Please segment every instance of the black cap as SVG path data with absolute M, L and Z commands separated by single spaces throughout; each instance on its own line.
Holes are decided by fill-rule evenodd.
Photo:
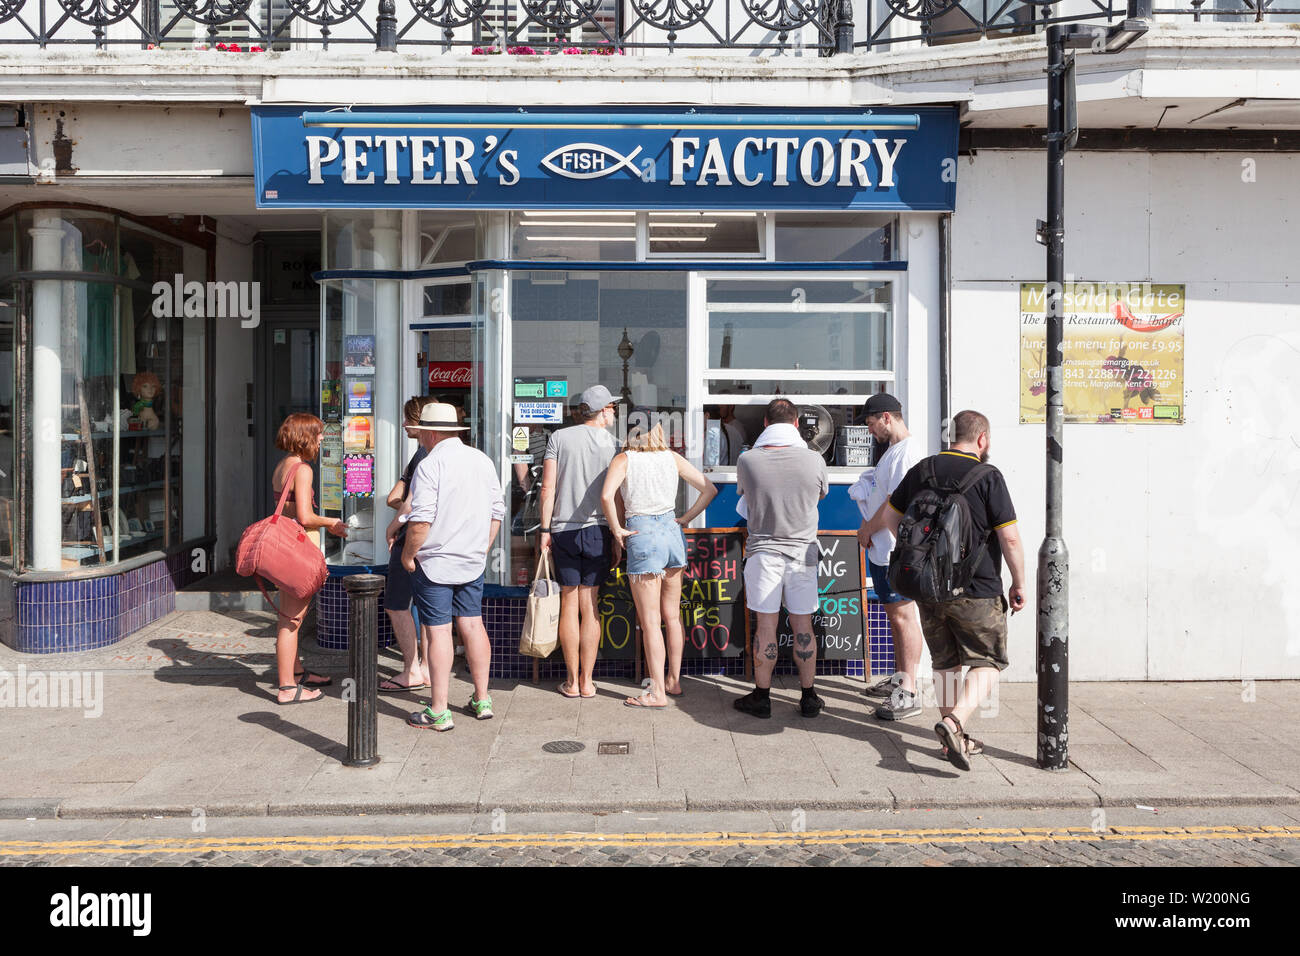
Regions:
M 872 394 L 865 404 L 864 411 L 866 415 L 874 415 L 886 412 L 901 414 L 902 410 L 901 403 L 893 396 L 887 393 Z

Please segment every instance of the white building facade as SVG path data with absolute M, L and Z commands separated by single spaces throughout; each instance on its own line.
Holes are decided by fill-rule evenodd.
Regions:
M 826 531 L 851 530 L 856 518 L 844 491 L 860 471 L 833 441 L 873 390 L 898 395 L 913 433 L 938 452 L 948 417 L 964 407 L 984 412 L 1020 518 L 1031 590 L 1044 513 L 1044 427 L 1037 418 L 1031 300 L 1045 270 L 1034 227 L 1045 207 L 1043 7 L 1015 3 L 983 25 L 981 8 L 953 6 L 926 27 L 884 4 L 788 8 L 782 19 L 734 4 L 675 27 L 668 6 L 486 5 L 457 19 L 445 10 L 396 8 L 397 50 L 377 52 L 378 5 L 322 29 L 279 3 L 209 29 L 170 4 L 136 7 L 101 31 L 71 19 L 41 40 L 33 0 L 0 25 L 0 100 L 13 122 L 0 132 L 1 377 L 0 416 L 9 445 L 0 540 L 0 634 L 31 653 L 104 646 L 166 612 L 174 589 L 227 566 L 241 530 L 268 510 L 273 430 L 287 411 L 309 411 L 338 426 L 339 458 L 370 458 L 368 475 L 319 468 L 318 500 L 353 523 L 348 548 L 329 553 L 336 572 L 386 565 L 383 498 L 408 454 L 399 408 L 413 393 L 455 398 L 512 490 L 512 531 L 488 572 L 506 604 L 531 568 L 528 458 L 536 441 L 515 400 L 569 397 L 597 379 L 628 392 L 627 408 L 677 416 L 682 446 L 725 490 L 702 524 L 735 525 L 727 463 L 706 461 L 707 405 L 734 404 L 751 441 L 762 406 L 776 393 L 825 410 L 834 493 L 822 512 Z M 1300 70 L 1291 12 L 1268 8 L 1158 17 L 1145 38 L 1117 55 L 1078 54 L 1079 141 L 1066 163 L 1066 270 L 1076 287 L 1178 297 L 1163 326 L 1140 308 L 1096 367 L 1115 376 L 1098 411 L 1076 390 L 1079 420 L 1065 426 L 1065 536 L 1070 552 L 1072 679 L 1263 679 L 1300 677 L 1300 592 L 1288 586 L 1284 552 L 1300 531 L 1300 436 L 1288 413 L 1300 394 L 1300 300 L 1288 227 L 1300 211 L 1292 177 L 1300 157 Z M 447 203 L 276 204 L 253 114 L 282 107 L 300 114 L 456 113 L 508 125 L 504 113 L 730 115 L 757 126 L 772 116 L 954 117 L 961 131 L 927 169 L 898 157 L 899 190 L 923 178 L 956 188 L 948 209 L 898 202 L 861 205 L 685 202 L 673 209 L 629 197 L 615 205 Z M 256 318 L 205 294 L 203 314 L 155 316 L 153 283 L 179 275 L 187 282 L 258 283 Z M 1010 679 L 1033 679 L 1034 616 L 1012 618 Z M 887 638 L 870 612 L 859 657 L 875 672 L 890 667 Z M 1108 22 L 1094 4 L 1056 12 Z M 321 606 L 325 639 L 337 611 Z

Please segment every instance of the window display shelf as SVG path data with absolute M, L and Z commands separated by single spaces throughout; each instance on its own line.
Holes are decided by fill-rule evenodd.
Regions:
M 79 561 L 89 557 L 102 555 L 105 551 L 89 543 L 72 545 L 63 547 L 62 554 L 63 559 Z M 146 542 L 163 538 L 163 532 L 148 532 L 150 533 L 124 534 L 120 536 L 120 544 L 122 548 L 132 547 Z
M 161 429 L 147 431 L 137 430 L 133 431 L 124 429 L 119 433 L 121 438 L 164 437 L 167 431 Z M 91 433 L 92 440 L 110 439 L 114 434 L 110 431 L 96 431 Z M 77 433 L 62 433 L 61 436 L 64 441 L 84 441 L 84 436 Z
M 128 494 L 134 492 L 164 489 L 165 484 L 162 480 L 141 485 L 119 486 L 119 494 Z M 92 497 L 89 493 L 62 498 L 64 505 L 88 502 Z M 112 495 L 112 489 L 108 488 L 93 497 L 99 499 Z M 170 480 L 173 485 L 178 484 L 179 479 L 174 477 Z

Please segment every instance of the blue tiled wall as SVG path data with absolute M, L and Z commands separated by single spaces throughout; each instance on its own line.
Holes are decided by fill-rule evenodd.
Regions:
M 330 566 L 328 580 L 316 597 L 316 639 L 319 646 L 328 650 L 347 650 L 349 646 L 348 635 L 348 615 L 349 599 L 342 582 L 344 577 L 355 574 L 377 574 L 386 575 L 387 565 L 380 567 L 354 566 Z M 378 647 L 385 648 L 395 643 L 395 636 L 388 616 L 384 607 L 384 595 L 382 590 L 379 596 L 379 616 Z
M 110 645 L 175 610 L 175 591 L 187 584 L 190 575 L 187 554 L 179 553 L 126 572 L 87 579 L 13 583 L 14 607 L 13 626 L 2 631 L 8 643 L 18 651 L 29 653 L 64 653 L 91 650 Z
M 495 679 L 532 679 L 533 659 L 519 654 L 517 649 L 526 607 L 525 598 L 510 596 L 484 596 L 483 619 L 492 647 L 491 677 Z M 331 568 L 331 576 L 317 598 L 317 642 L 323 649 L 346 650 L 348 646 L 347 623 L 348 597 L 342 586 L 343 576 L 358 573 L 385 573 L 387 568 Z M 893 673 L 893 649 L 884 609 L 873 597 L 867 602 L 868 662 L 874 675 Z M 717 659 L 688 659 L 683 662 L 683 674 L 689 675 L 744 674 L 743 658 Z M 598 660 L 594 671 L 597 678 L 633 678 L 636 669 L 634 660 Z M 864 676 L 864 661 L 818 660 L 817 674 Z M 562 680 L 566 675 L 562 654 L 557 650 L 540 664 L 539 680 Z M 389 647 L 394 641 L 391 627 L 380 595 L 379 647 Z M 778 661 L 777 674 L 793 674 L 796 670 L 791 660 Z M 496 589 L 510 594 L 518 589 Z

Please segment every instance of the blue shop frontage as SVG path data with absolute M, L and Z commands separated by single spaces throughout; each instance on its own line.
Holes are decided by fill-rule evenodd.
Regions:
M 742 547 L 736 510 L 735 461 L 762 429 L 764 406 L 777 395 L 799 404 L 803 436 L 827 461 L 833 489 L 821 505 L 827 628 L 850 637 L 823 645 L 823 669 L 853 673 L 890 671 L 894 665 L 883 612 L 874 602 L 852 533 L 861 518 L 847 490 L 878 455 L 860 419 L 867 396 L 886 389 L 903 399 L 913 430 L 937 440 L 942 415 L 937 387 L 948 216 L 954 207 L 958 122 L 951 106 L 835 113 L 803 111 L 389 109 L 253 107 L 259 207 L 322 212 L 320 417 L 326 422 L 317 500 L 351 527 L 348 539 L 325 541 L 331 577 L 318 603 L 318 642 L 327 649 L 347 647 L 345 576 L 386 569 L 387 495 L 415 446 L 400 427 L 401 405 L 410 396 L 426 395 L 461 407 L 472 443 L 497 462 L 508 497 L 508 520 L 489 560 L 484 617 L 493 640 L 495 677 L 530 677 L 533 662 L 515 653 L 524 601 L 536 562 L 542 453 L 551 432 L 570 423 L 570 401 L 590 384 L 603 383 L 620 399 L 619 431 L 639 420 L 662 423 L 673 447 L 705 470 L 721 490 L 690 538 L 701 581 L 683 598 L 724 607 L 683 607 L 698 639 L 687 650 L 687 671 L 742 670 L 745 624 L 736 566 Z M 598 674 L 621 675 L 634 666 L 633 616 L 617 570 L 602 595 L 604 627 Z M 563 670 L 558 654 L 542 664 L 542 674 Z M 392 640 L 381 610 L 380 641 Z
M 620 399 L 618 431 L 641 421 L 662 423 L 673 447 L 706 471 L 721 491 L 691 534 L 694 587 L 689 586 L 687 672 L 741 671 L 746 630 L 737 570 L 743 547 L 734 483 L 736 459 L 761 430 L 764 406 L 778 395 L 797 403 L 804 440 L 826 457 L 832 488 L 822 505 L 825 642 L 819 667 L 832 672 L 889 672 L 894 666 L 883 612 L 874 601 L 852 533 L 861 518 L 847 491 L 878 454 L 860 420 L 866 398 L 884 389 L 902 399 L 912 431 L 937 451 L 944 406 L 947 244 L 956 188 L 958 118 L 954 107 L 942 106 L 847 111 L 654 109 L 382 109 L 255 105 L 252 115 L 257 208 L 321 215 L 319 406 L 326 428 L 317 475 L 319 509 L 349 525 L 347 539 L 323 536 L 330 576 L 317 604 L 317 641 L 326 650 L 347 648 L 346 575 L 387 570 L 387 494 L 416 446 L 401 428 L 402 405 L 418 394 L 461 408 L 471 442 L 497 462 L 508 497 L 508 519 L 489 559 L 484 617 L 494 645 L 493 676 L 531 677 L 534 663 L 515 650 L 537 554 L 541 461 L 549 433 L 569 423 L 570 403 L 587 385 L 603 383 Z M 605 625 L 597 675 L 626 675 L 635 664 L 634 627 L 617 570 L 601 599 Z M 167 533 L 184 540 L 201 493 L 182 485 Z M 542 675 L 564 669 L 558 654 L 541 665 Z M 380 644 L 393 639 L 381 607 Z M 187 327 L 171 339 L 188 345 Z

